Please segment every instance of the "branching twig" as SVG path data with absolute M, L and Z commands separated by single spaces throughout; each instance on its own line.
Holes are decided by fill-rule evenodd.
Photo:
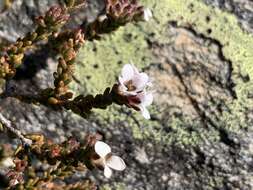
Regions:
M 21 132 L 13 127 L 12 126 L 11 121 L 10 121 L 7 119 L 0 113 L 0 121 L 7 129 L 18 137 L 22 142 L 22 143 L 30 146 L 32 144 L 32 140 L 28 139 L 23 136 Z

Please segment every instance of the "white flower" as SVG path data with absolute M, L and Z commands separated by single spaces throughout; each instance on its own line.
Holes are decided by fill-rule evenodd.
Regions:
M 143 18 L 145 21 L 149 21 L 153 16 L 153 15 L 150 9 L 149 8 L 145 8 L 147 9 L 144 9 Z
M 149 78 L 147 74 L 142 72 L 140 73 L 136 67 L 134 65 L 130 64 L 126 64 L 123 68 L 121 74 L 121 76 L 119 76 L 119 84 L 120 82 L 119 89 L 120 93 L 127 96 L 128 95 L 137 95 L 137 93 L 142 91 L 146 88 L 145 87 L 150 85 Z
M 122 69 L 121 76 L 119 76 L 118 93 L 118 94 L 122 96 L 126 99 L 124 103 L 129 107 L 133 108 L 138 111 L 142 111 L 141 112 L 145 119 L 150 119 L 150 115 L 146 107 L 152 104 L 153 100 L 153 97 L 152 92 L 147 92 L 146 88 L 152 85 L 149 78 L 147 74 L 143 72 L 139 72 L 137 68 L 132 64 L 126 64 Z
M 102 162 L 104 169 L 104 173 L 105 177 L 110 178 L 112 174 L 112 169 L 120 171 L 123 171 L 126 167 L 125 163 L 124 163 L 123 159 L 122 159 L 118 156 L 112 154 L 110 146 L 105 143 L 101 141 L 97 141 L 95 144 L 95 152 L 99 155 L 102 160 Z
M 146 107 L 151 105 L 153 101 L 153 96 L 151 92 L 146 92 L 146 90 L 145 90 L 140 93 L 139 93 L 135 96 L 129 96 L 127 97 L 128 101 L 128 103 L 127 105 L 133 108 L 138 111 L 141 111 L 142 114 L 145 119 L 150 119 L 150 115 L 149 112 Z

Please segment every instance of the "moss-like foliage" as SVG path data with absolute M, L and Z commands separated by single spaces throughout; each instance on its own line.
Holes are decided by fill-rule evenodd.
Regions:
M 247 118 L 245 114 L 247 110 L 253 107 L 253 101 L 249 99 L 249 93 L 253 91 L 253 81 L 244 82 L 239 76 L 239 72 L 241 76 L 248 76 L 251 80 L 253 77 L 253 40 L 252 36 L 241 29 L 235 16 L 212 7 L 206 5 L 202 2 L 198 0 L 143 0 L 142 2 L 153 11 L 154 17 L 149 23 L 141 23 L 136 25 L 130 24 L 111 35 L 103 37 L 101 41 L 87 42 L 79 56 L 79 65 L 76 71 L 79 84 L 74 84 L 73 88 L 79 90 L 82 94 L 102 92 L 105 87 L 113 84 L 117 78 L 123 64 L 133 61 L 137 67 L 144 69 L 151 64 L 156 62 L 156 59 L 149 47 L 149 42 L 147 39 L 160 44 L 167 43 L 171 40 L 165 36 L 169 21 L 176 21 L 179 26 L 189 26 L 198 33 L 205 35 L 218 41 L 223 47 L 222 51 L 227 60 L 231 60 L 233 69 L 232 78 L 236 85 L 234 89 L 238 98 L 226 103 L 231 111 L 220 116 L 220 127 L 224 126 L 229 130 L 235 131 L 240 127 L 247 127 Z M 121 109 L 116 106 L 112 106 L 109 110 L 103 111 L 95 111 L 100 123 L 107 125 L 118 123 L 131 127 L 134 137 L 139 138 L 154 138 L 159 141 L 170 142 L 182 144 L 198 144 L 205 135 L 211 140 L 217 139 L 217 135 L 215 131 L 202 130 L 197 123 L 188 118 L 172 118 L 168 119 L 166 124 L 161 124 L 161 115 L 154 105 L 151 112 L 157 119 L 150 121 L 144 121 L 138 113 L 131 115 L 131 111 L 127 109 Z M 192 126 L 194 130 L 189 132 L 185 124 Z M 166 127 L 173 130 L 169 133 L 165 132 Z

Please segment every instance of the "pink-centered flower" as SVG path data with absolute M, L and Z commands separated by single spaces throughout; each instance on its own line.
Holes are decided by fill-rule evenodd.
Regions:
M 126 97 L 127 102 L 125 104 L 128 106 L 133 108 L 138 111 L 142 111 L 141 112 L 145 119 L 150 119 L 150 115 L 146 107 L 152 104 L 153 100 L 153 97 L 152 92 L 147 92 L 147 88 L 151 86 L 150 78 L 149 78 L 147 74 L 143 72 L 139 72 L 137 68 L 132 64 L 126 64 L 123 68 L 121 74 L 119 77 L 118 93 L 123 96 Z
M 147 74 L 143 72 L 139 72 L 137 68 L 134 65 L 130 64 L 125 64 L 123 68 L 121 74 L 121 76 L 119 76 L 119 84 L 120 82 L 119 89 L 120 93 L 122 93 L 122 95 L 136 95 L 140 92 L 142 92 L 145 88 L 151 84 L 149 80 L 149 78 Z
M 95 144 L 95 151 L 99 156 L 101 160 L 101 163 L 104 169 L 104 173 L 105 177 L 110 178 L 112 174 L 112 169 L 120 171 L 123 171 L 126 167 L 125 163 L 121 157 L 114 155 L 111 153 L 111 149 L 109 145 L 101 141 L 97 141 Z

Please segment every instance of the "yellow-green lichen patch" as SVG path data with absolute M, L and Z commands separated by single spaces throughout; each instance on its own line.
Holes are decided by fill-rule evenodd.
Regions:
M 148 50 L 148 46 L 145 40 L 145 37 L 140 29 L 133 25 L 129 24 L 125 28 L 120 28 L 115 34 L 106 36 L 100 41 L 95 41 L 94 43 L 88 42 L 87 43 L 82 50 L 79 56 L 79 60 L 81 60 L 81 63 L 79 63 L 79 67 L 76 71 L 78 78 L 85 88 L 90 93 L 95 93 L 102 92 L 105 88 L 105 87 L 113 85 L 117 79 L 117 75 L 120 71 L 121 67 L 125 64 L 131 61 L 135 63 L 135 65 L 139 67 L 143 67 L 149 65 L 151 61 L 151 55 Z
M 235 131 L 241 126 L 247 126 L 247 122 L 244 113 L 248 108 L 253 107 L 252 100 L 248 99 L 248 95 L 253 89 L 253 85 L 252 80 L 246 83 L 238 77 L 238 72 L 253 79 L 253 54 L 252 50 L 253 46 L 253 39 L 251 35 L 244 32 L 239 26 L 235 16 L 209 6 L 198 0 L 163 0 L 159 1 L 153 0 L 142 0 L 144 4 L 151 8 L 154 14 L 154 18 L 148 23 L 130 24 L 110 35 L 105 36 L 99 41 L 86 43 L 79 56 L 79 60 L 76 77 L 81 83 L 72 87 L 85 94 L 102 92 L 107 86 L 111 86 L 115 81 L 123 64 L 133 61 L 138 68 L 144 69 L 152 63 L 157 63 L 157 57 L 154 57 L 151 50 L 148 45 L 147 38 L 156 43 L 161 44 L 169 43 L 170 40 L 166 34 L 169 22 L 176 21 L 179 26 L 185 26 L 190 27 L 197 33 L 202 34 L 218 41 L 223 46 L 222 51 L 226 59 L 231 60 L 233 69 L 233 73 L 232 78 L 236 85 L 235 89 L 238 99 L 226 102 L 232 112 L 224 112 L 220 119 L 221 125 L 229 128 Z M 169 118 L 166 123 L 161 123 L 160 109 L 151 108 L 151 112 L 158 120 L 146 121 L 141 118 L 140 114 L 135 112 L 133 115 L 134 119 L 128 114 L 124 113 L 118 106 L 113 106 L 106 110 L 95 110 L 95 114 L 102 123 L 106 125 L 113 125 L 113 123 L 120 121 L 125 121 L 130 128 L 131 126 L 134 138 L 153 138 L 159 141 L 174 142 L 185 144 L 198 144 L 201 139 L 207 137 L 214 140 L 218 138 L 218 134 L 214 131 L 201 130 L 199 122 L 191 121 L 191 118 L 177 119 L 179 118 Z M 196 130 L 189 132 L 185 125 L 191 125 Z M 166 127 L 172 128 L 172 132 L 165 133 L 164 129 Z
M 223 47 L 222 51 L 226 58 L 232 61 L 232 65 L 234 70 L 232 77 L 236 85 L 235 89 L 238 99 L 231 102 L 227 102 L 232 112 L 228 113 L 224 112 L 222 119 L 227 127 L 231 128 L 231 130 L 237 130 L 241 126 L 245 127 L 249 124 L 245 121 L 245 111 L 253 107 L 253 100 L 248 98 L 249 93 L 253 91 L 253 81 L 246 83 L 239 79 L 237 73 L 240 73 L 245 76 L 248 75 L 252 80 L 253 76 L 253 54 L 252 50 L 253 46 L 253 36 L 245 32 L 239 27 L 238 22 L 235 16 L 221 11 L 221 10 L 210 7 L 197 0 L 164 0 L 168 3 L 165 6 L 169 15 L 169 20 L 177 21 L 179 25 L 190 26 L 198 33 L 200 33 L 219 41 Z M 149 0 L 150 3 L 156 4 L 156 1 Z

